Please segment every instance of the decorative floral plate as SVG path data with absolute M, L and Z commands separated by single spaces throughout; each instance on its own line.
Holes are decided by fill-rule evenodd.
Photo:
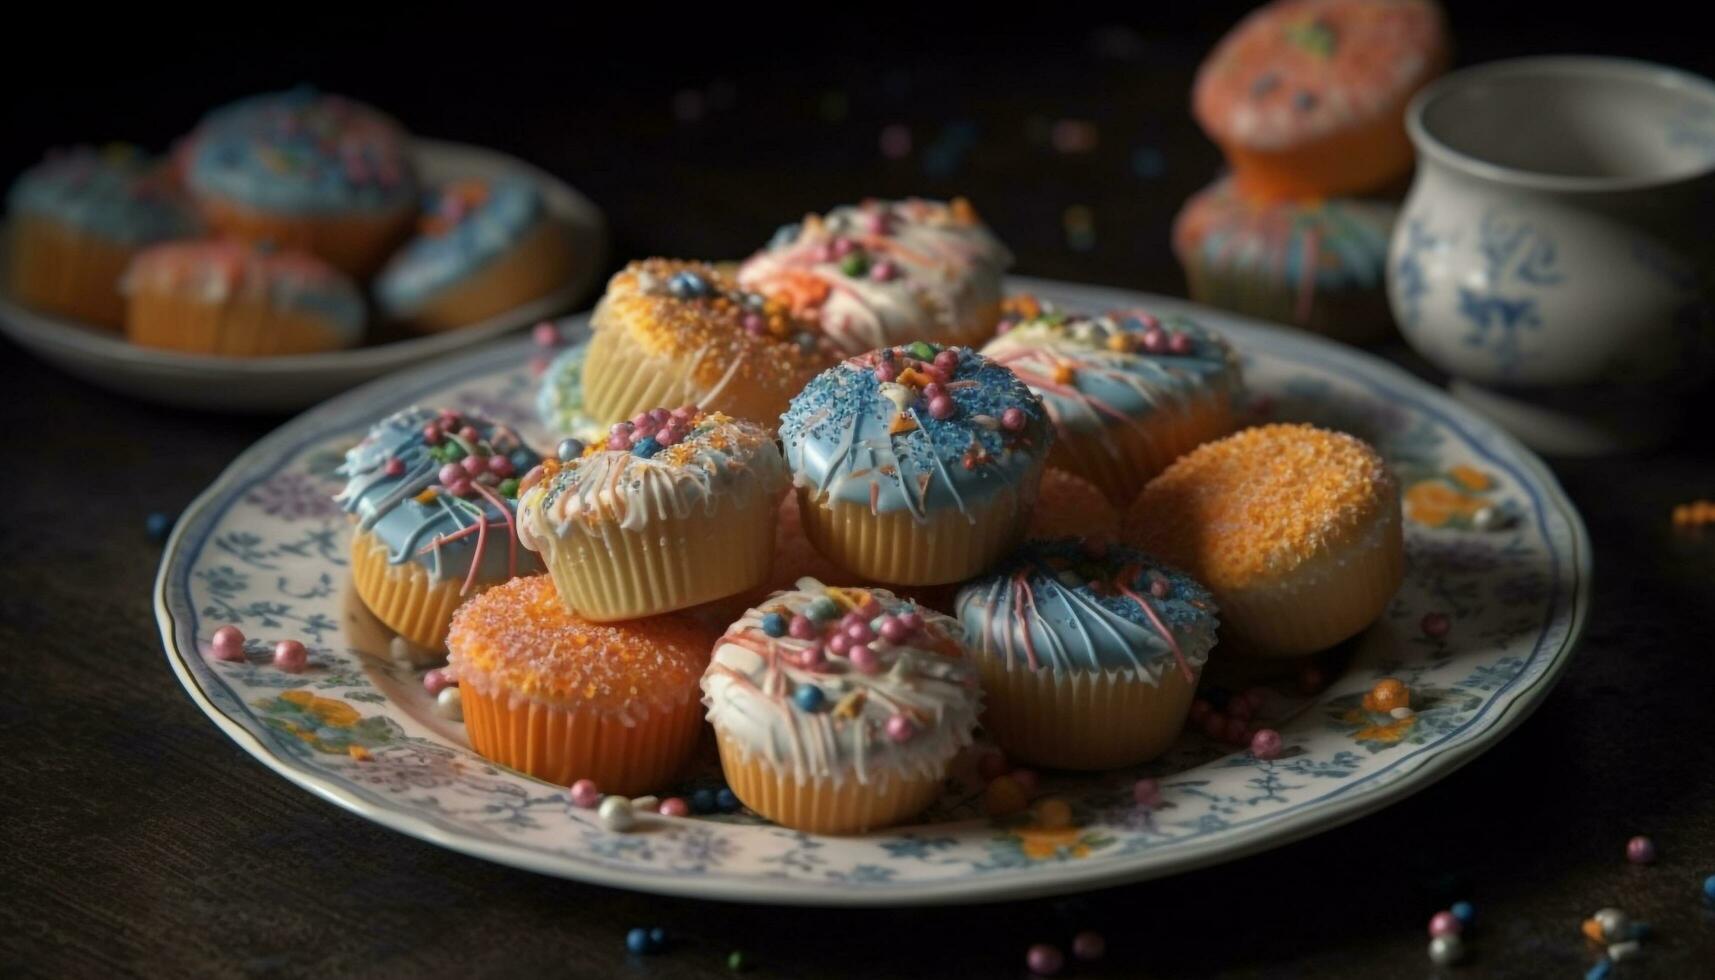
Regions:
M 370 820 L 446 847 L 531 870 L 625 888 L 719 899 L 810 904 L 884 905 L 997 900 L 1087 889 L 1178 872 L 1272 847 L 1368 814 L 1446 775 L 1509 732 L 1547 695 L 1580 634 L 1589 600 L 1590 546 L 1581 520 L 1543 464 L 1503 433 L 1394 367 L 1329 342 L 1173 300 L 1056 283 L 1021 281 L 1015 284 L 1072 306 L 1134 305 L 1187 312 L 1228 334 L 1242 353 L 1257 419 L 1306 420 L 1351 431 L 1376 443 L 1406 487 L 1407 582 L 1379 624 L 1318 661 L 1330 683 L 1305 697 L 1291 675 L 1261 681 L 1274 689 L 1258 716 L 1283 734 L 1286 752 L 1271 762 L 1188 733 L 1165 759 L 1141 769 L 1104 775 L 1046 775 L 1038 791 L 1068 799 L 1076 819 L 1071 827 L 1038 826 L 1029 814 L 989 820 L 970 759 L 960 761 L 944 795 L 918 825 L 847 839 L 797 833 L 743 814 L 678 818 L 647 816 L 632 833 L 607 832 L 589 810 L 571 808 L 564 790 L 488 763 L 469 750 L 460 725 L 437 716 L 420 682 L 420 669 L 389 659 L 387 634 L 348 592 L 346 519 L 331 500 L 339 457 L 376 418 L 413 403 L 454 406 L 516 425 L 534 444 L 550 445 L 533 412 L 532 352 L 521 339 L 487 347 L 369 384 L 302 415 L 246 451 L 185 513 L 167 549 L 157 583 L 157 613 L 170 662 L 195 701 L 240 745 L 286 778 Z M 1386 675 L 1409 684 L 1416 713 L 1404 718 L 1365 710 L 1362 694 Z M 248 663 L 220 663 L 209 654 L 212 632 L 230 622 L 250 637 Z M 288 637 L 310 648 L 310 669 L 291 675 L 269 666 L 268 649 Z M 1160 801 L 1150 808 L 1133 801 L 1133 784 L 1145 774 L 1160 779 Z M 712 758 L 678 790 L 720 785 Z
M 540 185 L 549 211 L 570 234 L 577 263 L 572 277 L 552 293 L 460 329 L 337 351 L 255 358 L 194 354 L 136 346 L 114 333 L 70 319 L 33 310 L 15 302 L 0 282 L 0 331 L 44 360 L 92 383 L 149 401 L 221 412 L 280 412 L 305 408 L 364 382 L 481 344 L 503 334 L 574 308 L 597 284 L 597 275 L 606 265 L 607 232 L 603 212 L 583 194 L 547 172 L 501 152 L 466 144 L 418 138 L 414 142 L 414 162 L 426 185 L 465 178 L 510 175 L 529 177 Z

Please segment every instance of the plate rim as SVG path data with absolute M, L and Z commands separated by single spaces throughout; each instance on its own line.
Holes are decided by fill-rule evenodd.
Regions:
M 1568 524 L 1570 586 L 1567 631 L 1540 671 L 1498 708 L 1489 725 L 1470 739 L 1397 759 L 1389 768 L 1416 759 L 1416 764 L 1375 791 L 1316 801 L 1301 811 L 1268 819 L 1266 832 L 1190 840 L 1165 853 L 1103 867 L 1072 865 L 1015 876 L 1000 874 L 938 882 L 908 882 L 890 888 L 840 889 L 823 882 L 662 874 L 560 859 L 529 848 L 449 831 L 418 815 L 377 805 L 298 766 L 274 750 L 214 703 L 193 674 L 175 635 L 178 623 L 168 605 L 168 589 L 188 527 L 236 482 L 243 480 L 259 461 L 277 456 L 276 444 L 290 440 L 317 414 L 336 414 L 373 397 L 379 389 L 408 385 L 413 376 L 443 373 L 448 363 L 442 357 L 366 383 L 296 415 L 242 451 L 186 508 L 165 545 L 154 588 L 154 608 L 167 660 L 194 703 L 248 754 L 288 781 L 364 819 L 432 844 L 507 866 L 591 884 L 670 896 L 750 903 L 840 907 L 897 907 L 940 904 L 982 904 L 1088 891 L 1183 873 L 1269 850 L 1360 819 L 1440 781 L 1504 739 L 1538 708 L 1563 674 L 1584 633 L 1592 588 L 1593 554 L 1583 518 L 1545 462 L 1509 434 L 1427 382 L 1374 355 L 1312 335 L 1175 298 L 1105 286 L 1011 276 L 1008 286 L 1035 291 L 1108 295 L 1125 304 L 1191 311 L 1276 337 L 1362 368 L 1364 374 L 1403 388 L 1442 417 L 1459 421 L 1472 445 L 1518 466 L 1542 490 L 1544 510 L 1552 507 Z M 502 339 L 472 350 L 519 343 Z

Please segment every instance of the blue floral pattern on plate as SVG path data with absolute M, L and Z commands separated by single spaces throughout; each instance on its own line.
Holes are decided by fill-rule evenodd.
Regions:
M 972 759 L 960 760 L 942 797 L 916 826 L 843 839 L 803 834 L 743 816 L 646 819 L 636 833 L 609 833 L 587 811 L 570 808 L 565 790 L 488 763 L 469 750 L 460 725 L 436 717 L 413 668 L 388 660 L 385 634 L 348 593 L 345 570 L 346 524 L 322 501 L 339 487 L 328 461 L 359 438 L 372 420 L 411 403 L 481 406 L 490 414 L 514 418 L 533 446 L 552 445 L 530 412 L 529 348 L 517 341 L 378 382 L 308 412 L 247 451 L 184 515 L 161 567 L 156 606 L 170 661 L 197 703 L 245 749 L 294 782 L 378 823 L 455 849 L 533 870 L 623 887 L 704 897 L 812 904 L 901 904 L 1002 899 L 1091 888 L 1193 868 L 1291 840 L 1376 809 L 1438 778 L 1505 734 L 1544 696 L 1572 651 L 1588 602 L 1589 548 L 1581 522 L 1540 461 L 1433 390 L 1380 362 L 1323 341 L 1171 300 L 1059 283 L 1017 283 L 1058 302 L 1083 307 L 1136 306 L 1189 313 L 1226 334 L 1243 353 L 1257 418 L 1299 419 L 1345 428 L 1372 440 L 1418 494 L 1419 519 L 1407 518 L 1408 580 L 1382 620 L 1355 643 L 1347 668 L 1322 693 L 1307 698 L 1283 688 L 1261 714 L 1288 747 L 1279 759 L 1264 762 L 1189 734 L 1163 759 L 1135 771 L 1098 775 L 1045 774 L 1039 793 L 1066 797 L 1077 819 L 1072 827 L 1038 827 L 1029 817 L 983 818 Z M 1382 676 L 1399 676 L 1421 695 L 1410 723 L 1364 713 L 1361 693 Z M 229 622 L 250 637 L 245 663 L 221 663 L 209 656 L 212 632 Z M 270 644 L 285 637 L 309 647 L 311 668 L 293 676 L 268 666 Z M 1490 503 L 1509 516 L 1502 529 L 1481 532 L 1459 517 L 1472 501 Z M 1149 809 L 1134 804 L 1131 785 L 1143 774 L 1160 778 L 1161 801 Z M 685 787 L 719 782 L 713 764 Z

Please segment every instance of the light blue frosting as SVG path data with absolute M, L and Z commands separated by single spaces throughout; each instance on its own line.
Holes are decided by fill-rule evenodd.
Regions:
M 588 443 L 601 443 L 607 438 L 607 427 L 585 414 L 582 376 L 590 342 L 584 341 L 567 349 L 554 358 L 544 373 L 537 394 L 536 407 L 539 418 L 549 431 L 559 436 L 576 438 Z
M 860 355 L 818 375 L 790 404 L 779 431 L 795 482 L 824 492 L 836 500 L 872 506 L 876 513 L 908 512 L 921 523 L 930 513 L 952 508 L 964 513 L 1006 487 L 1033 487 L 1054 436 L 1040 400 L 1010 371 L 964 348 L 953 348 L 960 358 L 946 389 L 957 410 L 948 420 L 934 420 L 921 396 L 907 403 L 904 412 L 886 396 L 874 370 L 883 351 Z M 1000 422 L 1007 408 L 1022 411 L 1025 425 L 1017 432 L 1005 431 Z M 907 414 L 917 425 L 908 432 L 889 433 L 897 416 Z M 888 349 L 903 363 L 904 347 Z
M 10 212 L 49 219 L 119 244 L 136 246 L 196 234 L 199 223 L 183 198 L 174 189 L 158 161 L 131 151 L 110 152 L 80 147 L 51 157 L 21 174 L 9 191 L 6 203 Z
M 537 228 L 545 212 L 544 201 L 535 182 L 525 178 L 505 177 L 487 183 L 488 197 L 440 235 L 418 234 L 390 259 L 375 283 L 376 298 L 384 310 L 396 317 L 409 317 L 442 293 L 483 269 L 486 265 L 504 255 Z M 424 215 L 442 214 L 447 197 L 444 189 L 438 188 L 426 197 Z
M 1058 425 L 1084 428 L 1126 424 L 1144 419 L 1162 407 L 1177 408 L 1193 395 L 1213 389 L 1235 394 L 1242 382 L 1237 356 L 1221 336 L 1189 318 L 1178 315 L 1156 317 L 1141 311 L 1117 311 L 1099 316 L 1054 312 L 1020 322 L 985 347 L 984 353 L 1010 367 L 1047 402 Z M 1186 336 L 1190 345 L 1183 353 L 1147 352 L 1140 341 L 1150 329 Z M 1049 384 L 1054 363 L 1063 362 L 1073 368 L 1072 380 L 1064 384 Z M 1116 337 L 1124 349 L 1115 351 L 1108 343 Z
M 1384 277 L 1389 243 L 1398 214 L 1398 206 L 1385 201 L 1359 198 L 1329 199 L 1310 203 L 1288 202 L 1260 204 L 1244 200 L 1233 191 L 1229 180 L 1207 189 L 1186 207 L 1208 211 L 1191 219 L 1202 232 L 1197 241 L 1184 243 L 1197 254 L 1194 259 L 1209 269 L 1237 271 L 1277 279 L 1290 285 L 1305 282 L 1306 263 L 1310 264 L 1310 279 L 1318 289 L 1380 288 Z
M 249 97 L 210 113 L 194 134 L 188 181 L 197 192 L 228 198 L 254 208 L 298 214 L 320 214 L 368 210 L 388 210 L 411 204 L 417 193 L 416 179 L 407 154 L 405 133 L 390 118 L 361 103 L 301 87 L 284 92 Z
M 414 560 L 427 567 L 433 579 L 463 581 L 476 563 L 475 583 L 487 585 L 544 570 L 538 557 L 515 540 L 516 500 L 504 498 L 505 510 L 484 496 L 455 497 L 440 491 L 429 504 L 414 498 L 431 488 L 443 491 L 438 475 L 443 463 L 423 432 L 441 413 L 413 406 L 378 422 L 358 445 L 349 450 L 339 471 L 349 481 L 336 499 L 347 512 L 356 516 L 360 530 L 372 531 L 388 550 L 388 560 L 395 565 Z M 540 462 L 540 457 L 524 445 L 511 429 L 462 414 L 459 423 L 477 429 L 477 455 L 506 455 L 519 479 Z M 444 538 L 474 526 L 479 519 L 488 523 L 481 548 L 473 532 L 451 541 Z M 387 476 L 388 460 L 399 459 L 405 468 L 400 476 Z M 443 438 L 442 446 L 459 441 Z
M 1209 593 L 1190 577 L 1137 550 L 1114 544 L 1089 548 L 1077 538 L 1030 541 L 987 576 L 967 584 L 957 595 L 956 611 L 974 655 L 1002 659 L 1008 666 L 1064 672 L 1091 671 L 1141 671 L 1158 680 L 1163 671 L 1179 669 L 1180 655 L 1191 670 L 1201 667 L 1214 643 L 1217 624 L 1216 607 Z

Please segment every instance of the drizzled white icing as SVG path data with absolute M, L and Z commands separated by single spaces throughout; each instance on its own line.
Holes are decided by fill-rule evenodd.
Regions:
M 744 754 L 760 757 L 799 780 L 828 779 L 838 784 L 850 778 L 862 783 L 886 774 L 939 779 L 948 761 L 971 741 L 982 699 L 974 667 L 963 654 L 961 627 L 950 617 L 922 608 L 881 589 L 831 588 L 805 577 L 796 591 L 778 593 L 736 621 L 717 645 L 702 684 L 709 722 Z M 896 643 L 877 635 L 866 644 L 878 657 L 872 673 L 861 671 L 849 657 L 831 652 L 827 638 L 869 601 L 870 625 L 910 612 L 922 618 L 922 626 Z M 766 614 L 779 614 L 786 623 L 818 604 L 825 610 L 831 602 L 838 609 L 833 617 L 816 620 L 813 636 L 770 636 L 763 626 Z M 798 692 L 811 685 L 821 693 L 820 704 L 806 709 Z M 899 739 L 889 732 L 899 730 L 898 716 L 907 720 L 909 735 Z

